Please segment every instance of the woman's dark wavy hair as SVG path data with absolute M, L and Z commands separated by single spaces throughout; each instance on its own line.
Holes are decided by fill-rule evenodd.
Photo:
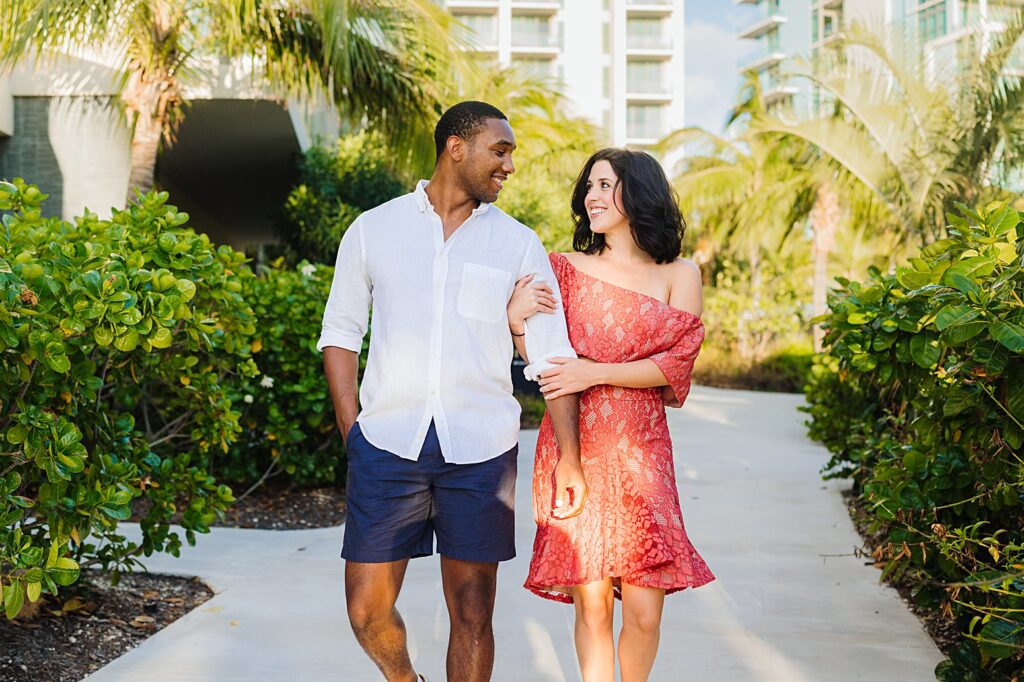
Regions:
M 685 224 L 678 205 L 677 197 L 658 161 L 645 152 L 618 148 L 606 148 L 595 153 L 586 162 L 576 182 L 571 201 L 571 207 L 575 229 L 573 240 L 573 249 L 588 254 L 602 253 L 606 246 L 604 235 L 591 232 L 589 214 L 585 205 L 589 176 L 594 165 L 601 160 L 609 161 L 621 187 L 621 206 L 616 206 L 627 218 L 633 238 L 639 247 L 654 258 L 658 264 L 672 262 L 680 255 L 682 240 L 685 230 Z

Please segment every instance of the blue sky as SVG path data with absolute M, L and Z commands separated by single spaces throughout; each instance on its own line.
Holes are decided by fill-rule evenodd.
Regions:
M 733 103 L 741 79 L 736 72 L 736 65 L 740 57 L 751 50 L 754 45 L 735 39 L 735 31 L 737 10 L 732 0 L 686 0 L 685 16 L 686 28 L 686 84 L 685 117 L 687 126 L 700 126 L 716 133 L 721 133 L 727 113 Z

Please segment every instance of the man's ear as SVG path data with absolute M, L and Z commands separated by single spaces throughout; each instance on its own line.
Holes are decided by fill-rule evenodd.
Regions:
M 455 162 L 461 162 L 464 158 L 466 154 L 466 142 L 460 137 L 456 135 L 450 135 L 446 142 L 446 150 Z

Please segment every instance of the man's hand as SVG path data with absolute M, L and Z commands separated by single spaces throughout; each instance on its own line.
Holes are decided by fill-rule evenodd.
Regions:
M 347 447 L 347 439 L 352 428 L 357 420 L 358 416 L 357 415 L 348 420 L 344 419 L 338 419 L 337 424 L 344 445 Z
M 562 520 L 574 517 L 582 512 L 588 489 L 579 459 L 568 457 L 561 457 L 555 468 L 555 496 L 552 514 L 555 519 Z

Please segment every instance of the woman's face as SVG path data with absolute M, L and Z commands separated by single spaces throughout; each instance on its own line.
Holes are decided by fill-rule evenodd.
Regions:
M 621 187 L 610 163 L 602 158 L 592 166 L 587 183 L 587 192 L 584 202 L 590 222 L 590 229 L 595 233 L 604 234 L 622 228 L 628 229 L 628 221 L 626 217 L 619 209 L 622 205 L 621 196 Z

